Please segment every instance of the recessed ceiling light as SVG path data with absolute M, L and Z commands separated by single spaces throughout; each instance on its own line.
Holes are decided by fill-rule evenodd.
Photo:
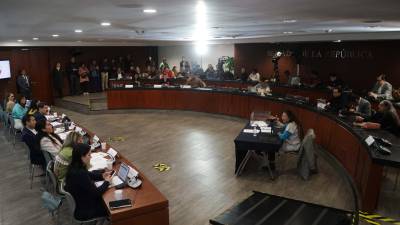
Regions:
M 39 40 L 39 38 L 35 37 L 33 38 L 31 39 L 33 40 Z
M 18 40 L 16 41 L 18 42 L 22 42 L 24 41 L 20 39 Z
M 112 24 L 109 22 L 103 22 L 102 21 L 101 26 L 110 26 Z
M 329 29 L 324 32 L 330 33 L 333 32 L 333 29 Z
M 143 12 L 146 13 L 151 13 L 149 14 L 154 13 L 155 13 L 158 11 L 155 9 L 144 9 Z
M 294 23 L 298 21 L 294 19 L 293 19 L 286 19 L 282 21 L 285 23 Z
M 76 28 L 75 33 L 82 33 L 82 30 L 81 29 L 77 29 Z
M 28 51 L 30 49 L 26 48 L 22 48 L 21 51 Z
M 60 36 L 57 34 L 52 34 L 52 37 L 56 37 L 55 38 Z
M 286 31 L 282 33 L 286 34 L 293 34 L 293 32 L 289 31 Z
M 336 40 L 332 42 L 338 43 L 342 42 L 340 41 L 342 40 Z

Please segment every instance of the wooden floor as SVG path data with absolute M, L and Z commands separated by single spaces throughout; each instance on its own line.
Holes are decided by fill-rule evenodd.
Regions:
M 281 160 L 286 171 L 275 181 L 270 181 L 266 172 L 258 169 L 259 162 L 253 158 L 240 178 L 234 177 L 234 166 L 235 160 L 233 140 L 247 121 L 228 117 L 199 113 L 175 111 L 139 111 L 127 114 L 85 115 L 58 108 L 59 112 L 66 113 L 70 118 L 86 127 L 105 140 L 111 137 L 124 137 L 124 141 L 110 143 L 119 151 L 135 164 L 160 190 L 169 199 L 170 209 L 170 225 L 203 225 L 208 224 L 209 219 L 215 217 L 231 206 L 249 196 L 254 190 L 343 209 L 352 209 L 352 198 L 348 189 L 341 178 L 320 157 L 319 164 L 320 173 L 312 177 L 311 181 L 302 181 L 290 168 L 295 166 L 294 159 Z M 0 140 L 2 156 L 0 160 L 0 168 L 3 173 L 0 183 L 0 225 L 51 224 L 51 219 L 45 210 L 41 208 L 40 199 L 40 179 L 36 179 L 33 190 L 29 190 L 28 173 L 26 159 L 21 148 L 22 144 L 17 144 L 16 152 L 12 152 L 12 146 L 2 134 Z M 165 163 L 172 167 L 170 171 L 161 173 L 152 167 L 157 163 Z M 385 198 L 391 205 L 390 209 L 399 209 L 399 201 L 395 201 Z M 65 216 L 61 218 L 62 224 L 67 224 Z

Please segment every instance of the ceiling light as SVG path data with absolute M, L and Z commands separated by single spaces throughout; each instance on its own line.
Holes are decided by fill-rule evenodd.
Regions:
M 81 29 L 77 29 L 76 28 L 75 33 L 82 33 L 82 30 Z
M 285 23 L 293 23 L 297 22 L 297 20 L 291 19 L 286 19 L 282 21 Z
M 101 26 L 110 26 L 112 24 L 109 22 L 103 22 L 102 21 Z
M 286 34 L 293 34 L 293 32 L 289 31 L 286 31 L 282 33 Z
M 324 32 L 330 33 L 333 32 L 333 29 L 329 29 Z
M 28 51 L 30 49 L 26 48 L 22 48 L 21 51 Z
M 39 40 L 39 38 L 35 37 L 33 38 L 31 39 L 33 40 Z
M 332 42 L 338 43 L 342 42 L 340 41 L 342 40 L 336 40 Z
M 156 9 L 144 9 L 143 12 L 146 13 L 150 13 L 148 14 L 155 13 L 158 11 Z
M 60 36 L 57 34 L 52 34 L 52 37 L 56 37 L 55 38 Z
M 19 39 L 20 40 L 16 40 L 19 42 L 23 42 L 23 40 Z

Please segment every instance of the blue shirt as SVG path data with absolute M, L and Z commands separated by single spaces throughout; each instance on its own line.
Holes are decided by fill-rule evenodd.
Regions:
M 12 117 L 15 119 L 22 119 L 25 114 L 26 114 L 28 109 L 24 107 L 23 107 L 18 103 L 16 103 L 12 111 Z

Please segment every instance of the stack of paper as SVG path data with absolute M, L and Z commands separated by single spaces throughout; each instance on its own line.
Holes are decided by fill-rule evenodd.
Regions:
M 52 124 L 51 125 L 54 127 L 56 127 L 62 125 L 62 123 L 55 121 L 50 123 Z
M 54 131 L 54 133 L 59 134 L 64 132 L 65 130 L 65 128 L 63 127 L 58 127 L 60 128 L 56 128 Z
M 257 129 L 256 130 L 250 129 L 245 129 L 244 128 L 243 133 L 250 133 L 255 134 L 253 133 L 258 133 L 261 131 Z
M 261 129 L 261 133 L 272 133 L 272 128 L 270 127 L 260 127 Z
M 67 136 L 71 131 L 67 131 L 67 132 L 60 133 L 58 134 L 61 139 L 64 140 L 65 140 Z

